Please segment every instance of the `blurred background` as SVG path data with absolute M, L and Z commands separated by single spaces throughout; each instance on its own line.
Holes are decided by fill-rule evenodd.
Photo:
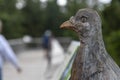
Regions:
M 37 50 L 41 49 L 41 39 L 45 31 L 49 29 L 50 30 L 51 30 L 56 39 L 61 43 L 59 44 L 63 46 L 61 47 L 66 51 L 70 43 L 74 38 L 74 40 L 78 40 L 78 39 L 75 33 L 71 31 L 67 30 L 62 30 L 59 28 L 60 24 L 66 20 L 67 20 L 72 16 L 79 10 L 77 9 L 86 8 L 92 8 L 96 10 L 97 10 L 101 17 L 102 21 L 103 35 L 106 47 L 108 52 L 113 58 L 117 63 L 120 67 L 120 42 L 120 0 L 0 0 L 0 18 L 3 24 L 3 30 L 2 34 L 8 39 L 11 45 L 17 54 L 18 53 L 22 53 L 23 55 L 22 51 L 26 51 L 27 49 L 28 53 L 32 50 Z M 17 48 L 16 46 L 17 44 Z

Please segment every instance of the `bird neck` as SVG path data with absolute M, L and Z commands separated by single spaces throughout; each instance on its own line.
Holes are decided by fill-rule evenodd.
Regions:
M 79 39 L 82 44 L 88 45 L 90 41 L 90 38 L 88 38 L 80 37 Z
M 103 39 L 102 34 L 100 34 L 98 35 L 85 37 L 79 36 L 80 43 L 84 45 L 86 45 L 90 47 L 96 44 L 96 43 L 100 45 L 97 46 L 103 46 L 104 48 L 104 43 Z

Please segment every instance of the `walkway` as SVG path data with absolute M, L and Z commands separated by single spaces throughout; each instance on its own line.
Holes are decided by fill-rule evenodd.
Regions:
M 55 67 L 49 71 L 46 72 L 48 74 L 46 75 L 45 76 L 45 72 L 47 66 L 47 62 L 44 56 L 44 54 L 43 50 L 28 50 L 30 51 L 25 51 L 18 54 L 18 58 L 20 62 L 20 64 L 23 70 L 22 73 L 17 73 L 15 69 L 11 64 L 7 62 L 6 64 L 5 62 L 3 74 L 4 78 L 4 80 L 55 80 L 53 75 L 55 75 L 53 74 L 57 72 L 61 69 L 59 69 L 61 65 L 57 66 L 53 66 Z

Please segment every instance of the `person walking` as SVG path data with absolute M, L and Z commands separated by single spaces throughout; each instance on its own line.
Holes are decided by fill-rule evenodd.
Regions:
M 43 41 L 42 45 L 44 50 L 45 50 L 46 56 L 48 62 L 48 66 L 52 65 L 51 64 L 51 52 L 50 54 L 51 49 L 51 45 L 52 33 L 50 30 L 46 30 L 43 36 L 43 40 L 42 43 Z
M 5 37 L 1 34 L 2 30 L 2 23 L 0 20 L 0 80 L 2 80 L 2 70 L 4 59 L 10 62 L 12 63 L 10 64 L 14 64 L 13 65 L 19 73 L 20 71 L 21 73 L 21 68 L 19 64 L 18 63 L 17 57 L 15 55 L 14 51 L 13 51 Z

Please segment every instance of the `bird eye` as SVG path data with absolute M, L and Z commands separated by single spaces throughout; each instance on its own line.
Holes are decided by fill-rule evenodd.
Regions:
M 83 23 L 87 21 L 87 17 L 86 16 L 82 16 L 81 19 L 81 20 Z

